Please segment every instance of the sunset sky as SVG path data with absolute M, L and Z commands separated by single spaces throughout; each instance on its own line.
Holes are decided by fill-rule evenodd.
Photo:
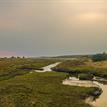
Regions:
M 13 55 L 17 56 L 21 55 L 21 56 L 25 55 L 26 56 L 36 56 L 55 55 L 76 54 L 87 54 L 105 51 L 107 51 L 107 1 L 105 0 L 0 0 L 0 56 L 9 56 Z

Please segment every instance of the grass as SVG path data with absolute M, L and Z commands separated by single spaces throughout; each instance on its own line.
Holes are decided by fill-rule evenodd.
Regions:
M 5 59 L 0 59 L 0 81 L 3 80 L 7 79 L 12 78 L 18 75 L 23 75 L 27 73 L 28 73 L 33 70 L 40 69 L 40 68 L 56 62 L 56 60 L 41 59 L 24 58 L 3 58 Z
M 57 60 L 51 59 L 42 59 L 22 58 L 1 58 L 0 61 L 0 107 L 91 107 L 90 105 L 85 103 L 85 101 L 84 101 L 87 97 L 92 96 L 96 97 L 95 92 L 100 90 L 97 88 L 90 88 L 80 87 L 68 86 L 62 85 L 62 80 L 64 80 L 67 76 L 69 74 L 65 73 L 57 72 L 53 72 L 39 73 L 33 72 L 35 69 L 40 69 L 40 68 L 56 62 L 57 62 Z M 69 61 L 66 65 L 65 61 L 63 64 L 65 64 L 64 68 L 65 70 L 67 64 L 67 69 L 71 70 L 71 68 L 73 67 L 69 66 Z M 78 62 L 78 66 L 79 67 L 80 67 L 82 63 L 80 62 Z M 77 62 L 74 62 L 72 66 L 74 66 Z M 61 65 L 60 65 L 61 67 L 63 66 Z M 32 71 L 32 73 L 30 73 L 31 71 Z
M 69 73 L 73 75 L 77 75 L 82 73 L 83 74 L 90 74 L 88 75 L 92 74 L 90 75 L 101 77 L 107 79 L 107 61 L 94 62 L 90 61 L 84 62 L 86 61 L 77 60 L 73 60 L 71 61 L 66 61 L 57 66 L 58 67 L 53 68 L 53 70 L 60 72 L 64 72 Z
M 37 73 L 27 74 L 19 76 L 17 76 L 8 80 L 0 81 L 0 86 L 3 86 L 1 87 L 0 88 L 0 107 L 91 107 L 91 106 L 87 104 L 86 105 L 84 101 L 87 97 L 92 96 L 93 96 L 95 91 L 99 89 L 95 88 L 91 88 L 77 87 L 66 86 L 62 85 L 62 80 L 66 78 L 66 73 L 48 72 L 46 73 Z

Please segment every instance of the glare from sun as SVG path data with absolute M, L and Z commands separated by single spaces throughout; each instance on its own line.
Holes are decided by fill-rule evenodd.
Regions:
M 102 20 L 104 17 L 104 15 L 100 13 L 83 13 L 85 14 L 81 14 L 78 18 L 80 18 L 78 19 L 82 21 L 95 22 L 99 20 Z

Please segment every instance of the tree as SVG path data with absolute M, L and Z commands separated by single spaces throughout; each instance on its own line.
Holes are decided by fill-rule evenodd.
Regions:
M 107 55 L 104 51 L 102 54 L 97 54 L 92 56 L 92 60 L 95 61 L 100 61 L 107 60 Z

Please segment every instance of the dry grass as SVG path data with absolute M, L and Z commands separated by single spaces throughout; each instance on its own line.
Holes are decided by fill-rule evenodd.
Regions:
M 87 64 L 85 65 L 97 68 L 107 68 L 107 61 L 94 62 L 90 61 L 85 63 Z

